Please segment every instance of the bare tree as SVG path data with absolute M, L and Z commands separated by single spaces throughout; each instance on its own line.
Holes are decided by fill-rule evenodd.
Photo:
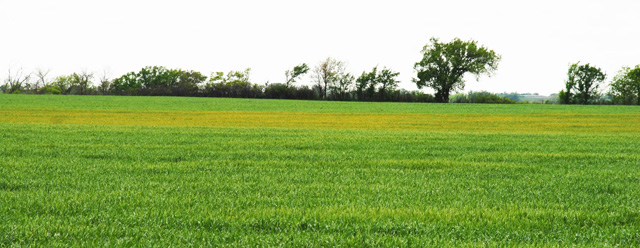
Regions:
M 110 70 L 106 69 L 104 69 L 103 72 L 99 78 L 99 81 L 98 90 L 102 95 L 106 95 L 109 91 L 111 84 L 111 82 L 109 78 L 110 72 Z
M 46 86 L 48 82 L 47 78 L 49 73 L 50 73 L 50 69 L 46 69 L 46 70 L 38 68 L 35 73 L 35 75 L 37 79 L 34 84 L 35 88 L 36 89 L 34 89 L 37 94 L 39 86 L 40 84 L 42 87 Z
M 322 98 L 326 99 L 328 94 L 327 93 L 329 88 L 338 80 L 338 76 L 344 73 L 345 67 L 343 62 L 333 59 L 329 57 L 324 61 L 321 62 L 314 70 L 314 80 L 316 83 L 318 88 L 321 90 Z
M 4 87 L 6 92 L 9 93 L 19 92 L 23 87 L 24 85 L 28 84 L 31 74 L 25 74 L 23 69 L 21 68 L 14 73 L 13 74 L 11 69 L 12 68 L 8 69 L 8 75 L 6 79 L 5 80 L 5 85 Z
M 91 86 L 91 80 L 94 76 L 93 73 L 90 73 L 85 70 L 81 71 L 83 72 L 78 73 L 74 73 L 72 76 L 72 85 L 78 87 L 80 91 L 80 95 L 82 95 L 86 94 L 86 91 L 89 86 Z

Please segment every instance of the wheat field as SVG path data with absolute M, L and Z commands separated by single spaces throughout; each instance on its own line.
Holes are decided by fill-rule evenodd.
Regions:
M 634 106 L 508 105 L 381 103 L 206 98 L 86 96 L 0 95 L 0 246 L 325 246 L 367 247 L 388 246 L 438 247 L 517 246 L 640 247 L 640 109 Z

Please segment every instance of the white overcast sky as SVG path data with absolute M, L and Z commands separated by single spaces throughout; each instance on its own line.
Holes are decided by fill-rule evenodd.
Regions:
M 420 59 L 420 51 L 432 36 L 445 41 L 458 37 L 465 40 L 473 39 L 503 56 L 495 77 L 481 77 L 478 83 L 470 76 L 465 90 L 485 90 L 495 92 L 537 92 L 543 94 L 554 93 L 562 89 L 568 64 L 580 61 L 600 67 L 606 71 L 610 80 L 621 67 L 640 64 L 640 0 L 525 1 L 362 1 L 358 0 L 286 1 L 281 0 L 261 1 L 246 0 L 226 1 L 147 1 L 125 0 L 96 1 L 86 0 L 0 0 L 0 77 L 6 78 L 8 68 L 30 70 L 37 68 L 50 68 L 53 76 L 86 70 L 100 74 L 107 69 L 112 77 L 150 65 L 196 70 L 208 75 L 212 72 L 252 68 L 251 80 L 255 83 L 284 81 L 284 71 L 303 62 L 315 67 L 323 58 L 330 57 L 347 62 L 349 72 L 357 75 L 377 65 L 386 66 L 400 73 L 401 88 L 416 89 L 411 80 L 415 74 L 412 66 Z M 301 83 L 312 84 L 306 77 Z

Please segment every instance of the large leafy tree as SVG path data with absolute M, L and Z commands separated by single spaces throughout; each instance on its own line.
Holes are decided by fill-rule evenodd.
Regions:
M 611 93 L 614 102 L 629 105 L 634 103 L 640 105 L 640 65 L 638 65 L 632 69 L 628 67 L 623 67 L 614 78 L 610 86 Z
M 606 75 L 600 68 L 592 66 L 589 64 L 581 65 L 579 62 L 571 65 L 567 73 L 568 77 L 566 83 L 563 102 L 566 103 L 570 103 L 587 104 L 592 102 L 598 92 L 599 85 L 606 79 Z
M 477 42 L 472 40 L 468 41 L 464 41 L 457 38 L 448 43 L 443 43 L 434 37 L 430 39 L 431 44 L 428 44 L 422 49 L 423 59 L 413 66 L 417 73 L 417 79 L 412 80 L 416 83 L 418 88 L 429 87 L 435 90 L 435 100 L 438 102 L 448 102 L 450 93 L 453 91 L 464 89 L 464 75 L 468 73 L 476 76 L 477 81 L 482 74 L 490 75 L 497 69 L 501 56 L 483 46 L 478 46 Z

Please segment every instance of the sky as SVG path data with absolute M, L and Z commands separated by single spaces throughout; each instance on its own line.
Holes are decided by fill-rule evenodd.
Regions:
M 29 72 L 38 68 L 51 70 L 52 77 L 86 70 L 112 78 L 153 65 L 200 71 L 207 76 L 213 72 L 250 69 L 253 83 L 284 82 L 284 71 L 304 62 L 313 68 L 328 56 L 347 63 L 347 71 L 357 76 L 375 66 L 386 67 L 399 72 L 400 88 L 417 89 L 412 81 L 416 74 L 412 66 L 421 59 L 421 50 L 433 36 L 446 43 L 455 38 L 473 40 L 503 56 L 498 69 L 492 77 L 482 76 L 477 82 L 474 76 L 467 77 L 465 91 L 515 92 L 548 94 L 556 93 L 563 88 L 568 66 L 579 61 L 603 68 L 610 80 L 621 67 L 640 64 L 640 0 L 579 1 L 570 0 L 508 1 L 428 1 L 292 0 L 179 1 L 113 0 L 105 1 L 83 0 L 0 0 L 0 78 L 6 78 L 8 70 Z M 307 76 L 298 83 L 312 85 L 311 78 Z

